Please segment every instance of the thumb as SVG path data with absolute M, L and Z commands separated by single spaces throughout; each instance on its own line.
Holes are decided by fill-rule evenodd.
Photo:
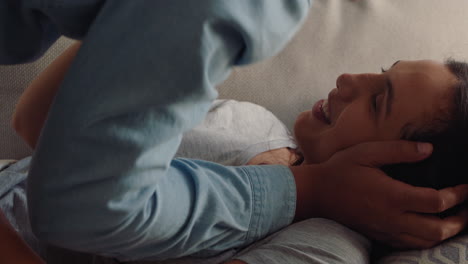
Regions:
M 433 148 L 432 144 L 419 142 L 400 140 L 393 141 L 369 142 L 359 144 L 355 146 L 351 154 L 362 166 L 379 167 L 386 165 L 400 163 L 408 163 L 420 161 L 431 155 Z

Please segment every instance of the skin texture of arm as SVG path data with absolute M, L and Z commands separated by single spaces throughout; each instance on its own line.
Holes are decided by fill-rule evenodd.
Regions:
M 34 149 L 47 116 L 50 106 L 54 99 L 56 93 L 80 47 L 81 42 L 73 44 L 50 64 L 47 68 L 34 79 L 21 96 L 17 104 L 13 115 L 11 124 L 16 131 L 32 149 Z
M 1 211 L 0 212 L 0 263 L 5 264 L 46 264 L 39 256 L 34 253 L 15 231 Z

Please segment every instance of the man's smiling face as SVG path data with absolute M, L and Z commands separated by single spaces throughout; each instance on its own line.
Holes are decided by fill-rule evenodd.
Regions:
M 398 61 L 388 70 L 378 74 L 371 73 L 357 74 L 343 74 L 339 76 L 336 82 L 337 87 L 330 92 L 327 99 L 318 101 L 311 110 L 303 112 L 298 116 L 294 128 L 294 133 L 299 146 L 304 155 L 305 163 L 319 163 L 325 161 L 338 151 L 363 142 L 401 139 L 403 135 L 432 124 L 433 120 L 451 109 L 451 100 L 454 96 L 453 87 L 457 82 L 456 78 L 444 64 L 436 61 L 422 60 L 420 61 Z

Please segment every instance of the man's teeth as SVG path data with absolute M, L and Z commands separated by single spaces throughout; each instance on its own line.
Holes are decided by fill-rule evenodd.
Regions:
M 328 101 L 326 98 L 322 104 L 322 111 L 327 120 L 331 121 L 330 120 L 329 113 Z

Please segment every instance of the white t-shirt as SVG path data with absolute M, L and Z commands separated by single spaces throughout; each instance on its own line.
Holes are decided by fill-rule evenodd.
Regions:
M 284 124 L 273 114 L 263 107 L 249 102 L 241 102 L 233 100 L 216 100 L 213 104 L 206 117 L 202 123 L 188 132 L 184 134 L 181 144 L 176 154 L 176 157 L 182 157 L 206 160 L 226 165 L 235 166 L 245 165 L 250 159 L 259 154 L 266 151 L 283 147 L 296 148 L 296 145 L 291 134 Z

